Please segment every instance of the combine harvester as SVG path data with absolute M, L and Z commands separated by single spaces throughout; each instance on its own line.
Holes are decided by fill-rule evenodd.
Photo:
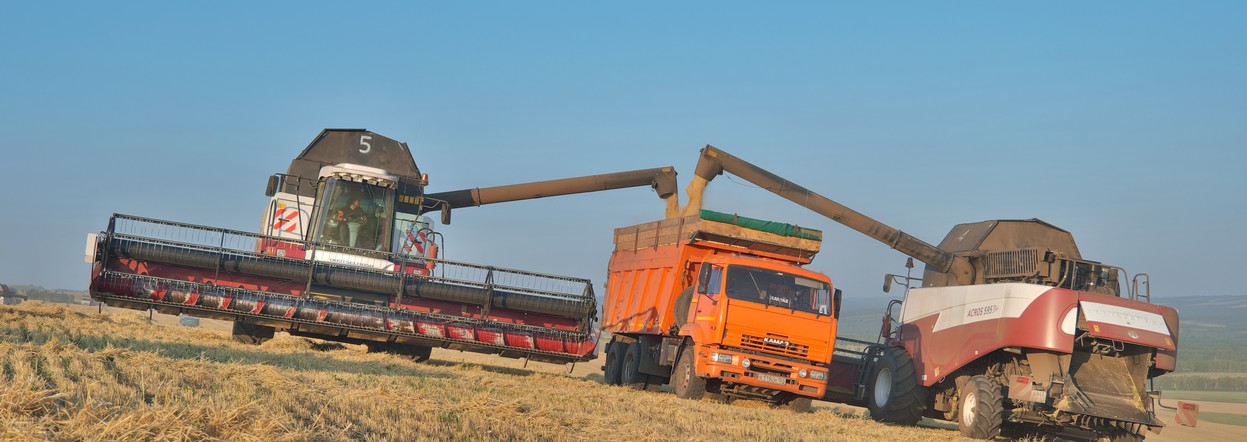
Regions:
M 1040 220 L 995 220 L 956 225 L 937 248 L 711 146 L 704 147 L 690 187 L 686 215 L 698 210 L 701 190 L 717 175 L 728 172 L 879 241 L 927 264 L 923 279 L 887 274 L 885 292 L 895 279 L 906 282 L 906 299 L 891 302 L 885 314 L 879 342 L 856 354 L 838 349 L 830 364 L 826 400 L 866 405 L 876 421 L 913 424 L 924 416 L 957 422 L 963 435 L 983 439 L 996 438 L 1005 424 L 1018 425 L 1025 431 L 1043 431 L 1080 439 L 1143 440 L 1145 430 L 1159 432 L 1163 425 L 1153 411 L 1160 392 L 1148 389 L 1148 380 L 1175 370 L 1179 316 L 1174 308 L 1151 304 L 1148 274 L 1137 274 L 1131 280 L 1122 268 L 1083 259 L 1070 233 Z M 911 281 L 921 281 L 923 286 L 910 288 Z M 891 310 L 900 304 L 899 319 Z
M 596 358 L 596 301 L 589 280 L 444 260 L 438 257 L 439 237 L 425 213 L 440 210 L 443 224 L 449 224 L 451 209 L 550 196 L 650 185 L 663 199 L 675 194 L 675 171 L 669 167 L 487 188 L 425 194 L 428 176 L 420 173 L 406 144 L 360 129 L 326 129 L 293 161 L 287 173 L 271 176 L 265 194 L 272 198 L 264 213 L 259 234 L 127 215 L 113 215 L 105 231 L 88 236 L 86 260 L 91 264 L 90 296 L 111 306 L 234 321 L 233 336 L 239 341 L 258 344 L 272 337 L 276 330 L 333 341 L 366 344 L 370 350 L 398 353 L 423 361 L 437 347 L 558 363 L 590 360 Z

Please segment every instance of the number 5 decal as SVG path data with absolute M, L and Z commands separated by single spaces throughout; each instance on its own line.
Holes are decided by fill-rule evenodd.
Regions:
M 358 150 L 362 153 L 369 153 L 371 149 L 371 145 L 368 141 L 372 138 L 370 135 L 365 135 L 360 137 L 359 143 L 362 147 Z

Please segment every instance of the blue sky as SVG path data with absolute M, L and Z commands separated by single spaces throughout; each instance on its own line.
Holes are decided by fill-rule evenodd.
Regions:
M 1155 297 L 1245 293 L 1225 279 L 1241 271 L 1247 213 L 1247 31 L 1242 30 L 1247 8 L 1240 2 L 1130 2 L 794 3 L 781 6 L 724 2 L 380 3 L 340 4 L 335 2 L 65 3 L 8 5 L 0 18 L 0 143 L 6 168 L 0 181 L 0 282 L 83 290 L 89 271 L 81 259 L 85 233 L 102 230 L 110 213 L 119 212 L 248 230 L 259 228 L 264 184 L 324 127 L 363 127 L 408 143 L 435 191 L 673 165 L 686 183 L 701 145 L 712 144 L 930 242 L 937 242 L 956 223 L 1002 218 L 1041 218 L 1073 232 L 1085 257 L 1152 274 Z M 591 278 L 601 287 L 614 228 L 660 218 L 663 204 L 646 189 L 633 189 L 461 210 L 445 232 L 449 258 Z M 828 274 L 850 296 L 878 296 L 882 273 L 901 271 L 905 256 L 765 192 L 720 178 L 708 190 L 707 208 L 824 229 L 828 240 L 812 267 Z

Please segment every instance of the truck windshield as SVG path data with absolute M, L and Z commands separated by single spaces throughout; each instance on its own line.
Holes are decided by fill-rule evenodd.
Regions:
M 726 292 L 729 298 L 748 301 L 824 315 L 830 313 L 830 286 L 825 282 L 766 269 L 744 266 L 729 266 L 727 273 Z
M 319 212 L 313 231 L 313 237 L 322 244 L 336 245 L 354 248 L 382 251 L 390 245 L 390 235 L 394 208 L 388 203 L 393 200 L 394 189 L 332 178 L 328 178 L 321 182 L 317 200 Z

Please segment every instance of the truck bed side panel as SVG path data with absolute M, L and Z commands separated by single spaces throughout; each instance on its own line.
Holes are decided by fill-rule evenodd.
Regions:
M 674 322 L 671 314 L 675 300 L 685 283 L 680 277 L 685 259 L 682 255 L 687 247 L 676 244 L 636 250 L 617 251 L 612 256 L 609 267 L 607 290 L 604 300 L 602 328 L 613 333 L 636 333 L 659 334 L 669 329 Z

